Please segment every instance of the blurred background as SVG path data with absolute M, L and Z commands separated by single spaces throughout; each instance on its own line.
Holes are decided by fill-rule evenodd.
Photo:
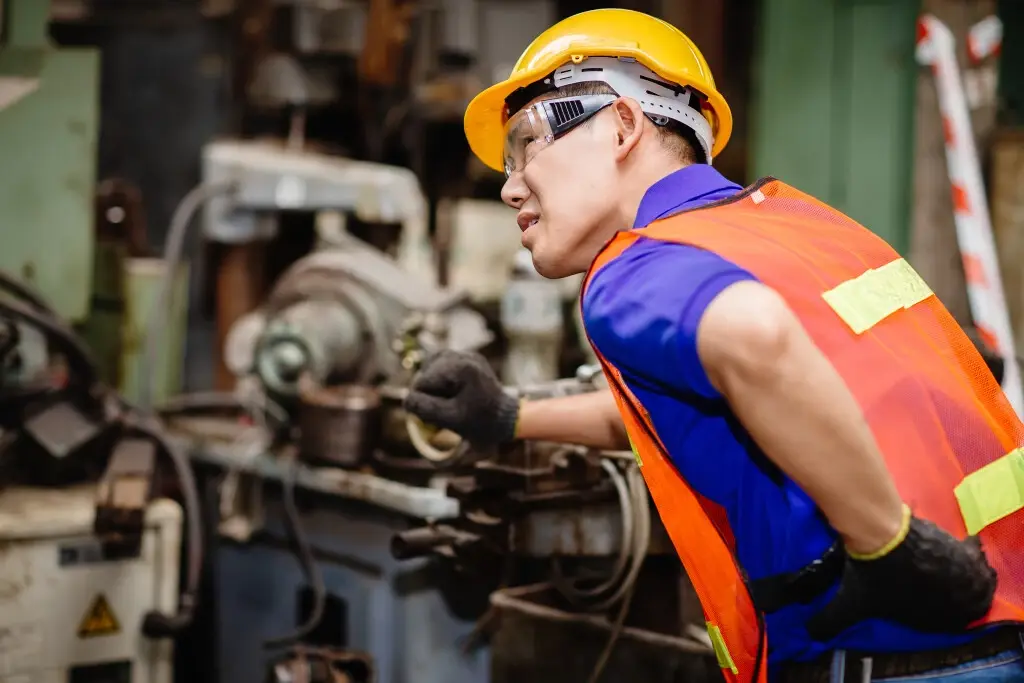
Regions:
M 719 676 L 691 589 L 649 508 L 630 456 L 526 443 L 498 453 L 473 453 L 449 436 L 412 423 L 400 410 L 402 391 L 423 358 L 441 348 L 480 349 L 518 392 L 538 396 L 594 390 L 600 384 L 575 313 L 578 282 L 540 281 L 521 250 L 514 212 L 498 201 L 503 178 L 473 158 L 462 131 L 462 114 L 471 96 L 507 75 L 523 48 L 555 20 L 601 5 L 582 0 L 0 0 L 0 501 L 0 536 L 20 550 L 0 567 L 0 678 L 21 681 L 378 681 L 388 683 L 580 680 L 713 681 Z M 619 6 L 659 15 L 688 34 L 702 50 L 736 119 L 732 141 L 714 164 L 741 185 L 772 175 L 837 207 L 882 236 L 907 257 L 983 349 L 1015 367 L 1024 322 L 1024 3 L 1010 0 L 637 0 Z

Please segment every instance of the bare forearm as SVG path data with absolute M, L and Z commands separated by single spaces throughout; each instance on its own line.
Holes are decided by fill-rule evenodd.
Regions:
M 573 443 L 605 450 L 624 450 L 630 447 L 614 398 L 608 390 L 570 396 L 527 401 L 522 404 L 516 430 L 516 438 L 566 443 Z
M 725 290 L 707 309 L 698 332 L 698 350 L 714 385 L 722 392 L 740 422 L 767 456 L 808 493 L 853 552 L 868 553 L 881 548 L 899 533 L 903 520 L 901 499 L 859 405 L 837 371 L 818 348 L 780 296 L 757 283 L 739 283 Z
M 884 545 L 900 530 L 902 502 L 859 406 L 834 368 L 806 336 L 795 335 L 777 358 L 770 373 L 736 373 L 724 379 L 724 390 L 736 415 L 768 457 L 804 489 L 854 551 L 871 552 Z

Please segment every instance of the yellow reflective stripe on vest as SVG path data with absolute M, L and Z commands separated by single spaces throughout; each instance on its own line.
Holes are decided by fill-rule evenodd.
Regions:
M 899 258 L 877 269 L 870 269 L 824 293 L 823 298 L 855 334 L 861 334 L 897 311 L 909 308 L 933 295 L 932 291 L 906 260 Z
M 629 442 L 631 449 L 638 467 L 643 467 L 643 463 L 640 455 L 638 451 L 631 438 L 627 433 L 627 438 Z
M 989 525 L 1024 508 L 1024 449 L 1018 448 L 995 461 L 966 476 L 954 490 L 965 524 L 968 534 L 975 535 Z
M 732 658 L 719 627 L 711 622 L 706 622 L 707 630 L 720 668 L 729 670 L 734 674 L 738 674 L 738 670 Z

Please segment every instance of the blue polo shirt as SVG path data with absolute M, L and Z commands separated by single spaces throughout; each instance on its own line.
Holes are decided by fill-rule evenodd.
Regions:
M 697 328 L 707 306 L 722 290 L 739 281 L 756 279 L 750 272 L 713 253 L 691 246 L 640 239 L 593 275 L 583 301 L 583 317 L 588 334 L 600 353 L 620 370 L 628 387 L 645 406 L 676 467 L 696 491 L 724 507 L 735 538 L 739 562 L 751 579 L 796 571 L 820 557 L 836 540 L 836 535 L 808 495 L 769 461 L 740 426 L 719 393 L 712 386 L 697 354 Z M 771 663 L 808 660 L 835 649 L 886 652 L 931 650 L 965 642 L 972 636 L 941 636 L 921 634 L 887 622 L 866 620 L 827 644 L 810 640 L 804 624 L 834 593 L 834 588 L 809 605 L 794 605 L 765 616 Z M 649 188 L 639 208 L 633 229 L 639 230 L 659 219 L 730 196 L 742 189 L 708 165 L 693 165 L 671 174 Z

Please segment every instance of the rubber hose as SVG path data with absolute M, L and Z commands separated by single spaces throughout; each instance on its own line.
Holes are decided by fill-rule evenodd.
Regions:
M 163 257 L 166 270 L 161 281 L 155 304 L 151 311 L 144 334 L 144 362 L 143 371 L 139 373 L 139 385 L 140 407 L 145 411 L 151 411 L 153 404 L 153 393 L 151 376 L 155 370 L 160 343 L 163 338 L 163 329 L 166 322 L 173 284 L 181 259 L 186 235 L 196 212 L 208 200 L 218 195 L 233 192 L 236 186 L 234 182 L 209 184 L 203 183 L 195 187 L 186 194 L 176 207 L 168 231 Z
M 90 351 L 65 323 L 50 313 L 33 308 L 21 301 L 0 299 L 0 313 L 28 324 L 38 329 L 64 353 L 67 359 L 70 373 L 69 382 L 90 389 L 98 382 L 98 369 Z
M 307 621 L 290 635 L 264 641 L 264 649 L 274 649 L 291 645 L 299 642 L 313 632 L 319 624 L 325 612 L 327 593 L 323 577 L 301 525 L 301 520 L 295 498 L 295 489 L 297 482 L 299 465 L 293 459 L 288 468 L 288 473 L 282 481 L 282 492 L 288 533 L 295 547 L 305 578 L 313 588 L 314 598 L 313 608 Z
M 631 492 L 623 475 L 610 459 L 602 459 L 602 467 L 612 481 L 618 495 L 622 527 L 619 554 L 611 574 L 607 580 L 590 589 L 578 589 L 571 580 L 565 578 L 557 557 L 551 559 L 555 575 L 554 583 L 559 592 L 574 605 L 584 604 L 588 598 L 596 598 L 620 584 L 626 570 L 627 564 L 632 554 L 632 548 L 634 543 L 635 523 L 634 507 Z
M 38 310 L 49 315 L 56 317 L 56 313 L 40 294 L 30 287 L 20 282 L 6 272 L 0 271 L 0 288 L 7 291 L 16 297 L 26 302 Z
M 143 624 L 143 632 L 150 637 L 168 637 L 178 634 L 191 624 L 198 600 L 203 560 L 203 536 L 202 513 L 197 484 L 189 461 L 184 453 L 173 444 L 157 429 L 142 429 L 142 431 L 155 440 L 170 458 L 181 488 L 188 533 L 187 564 L 185 588 L 181 595 L 177 613 L 173 616 L 154 611 L 147 614 Z

